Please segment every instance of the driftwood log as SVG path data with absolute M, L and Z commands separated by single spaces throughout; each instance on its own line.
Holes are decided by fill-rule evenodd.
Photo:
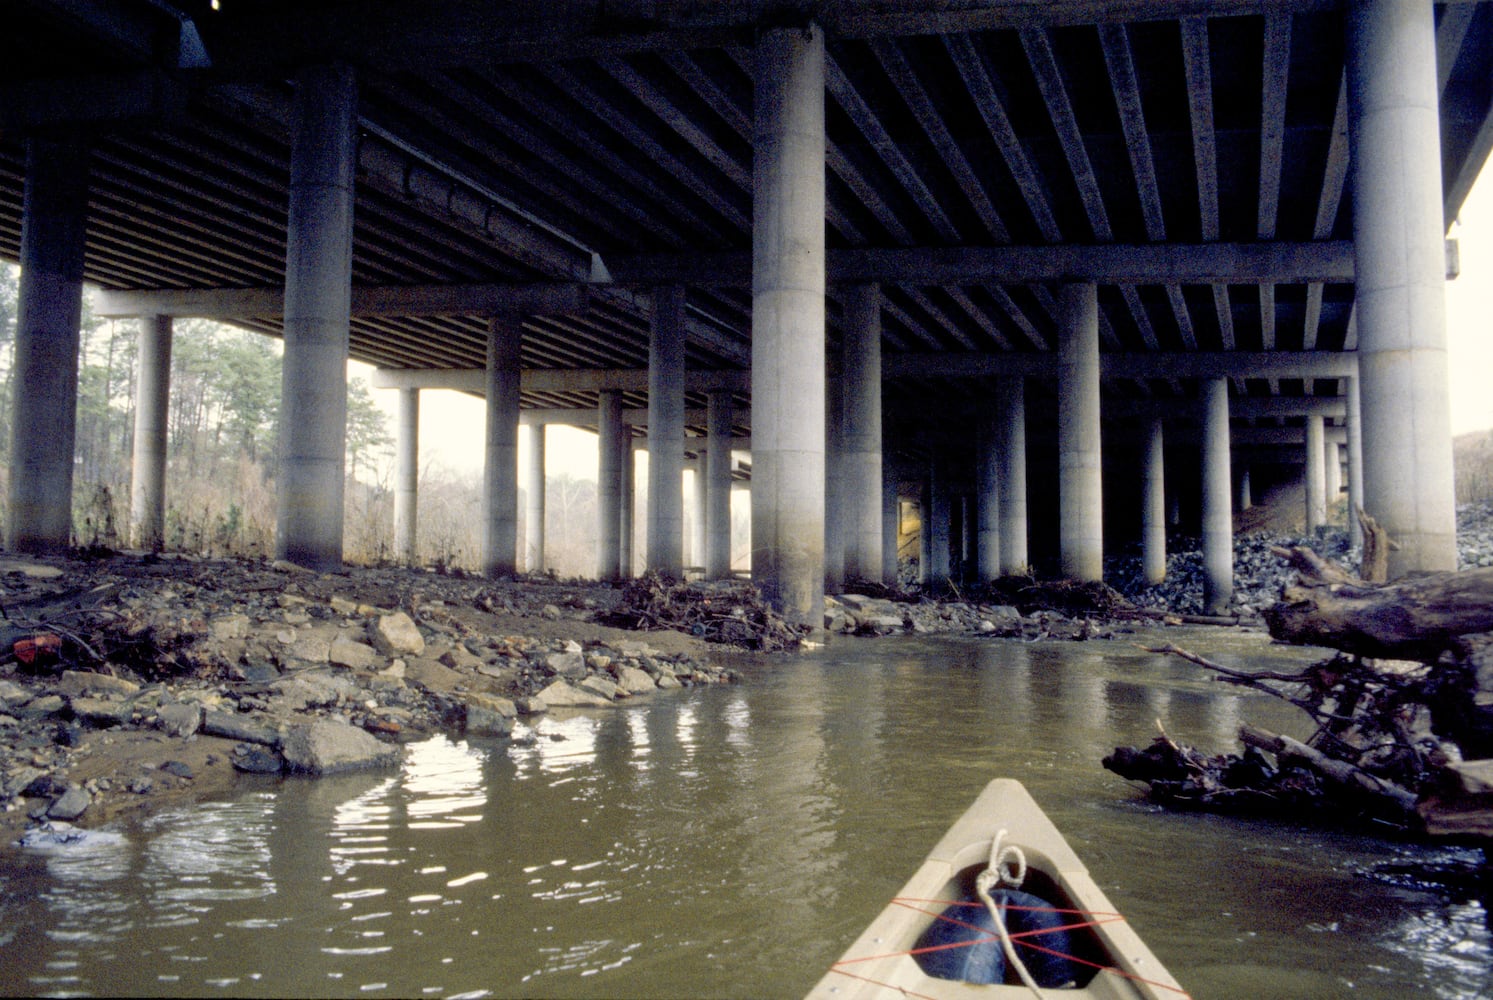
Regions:
M 1372 584 L 1357 580 L 1309 550 L 1275 548 L 1275 552 L 1290 561 L 1298 570 L 1298 582 L 1285 588 L 1280 602 L 1262 612 L 1271 636 L 1281 641 L 1334 648 L 1354 655 L 1434 663 L 1447 650 L 1460 650 L 1460 637 L 1493 631 L 1493 568 L 1410 577 L 1388 584 Z

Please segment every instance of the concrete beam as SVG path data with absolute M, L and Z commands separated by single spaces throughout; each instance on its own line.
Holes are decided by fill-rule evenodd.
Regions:
M 1120 352 L 1100 354 L 1101 375 L 1105 378 L 1205 378 L 1227 376 L 1244 376 L 1264 378 L 1343 378 L 1357 375 L 1357 356 L 1354 352 L 1304 351 L 1249 352 L 1245 351 L 1201 352 Z M 1052 352 L 1014 352 L 1006 353 L 911 353 L 883 356 L 883 377 L 990 377 L 999 376 L 1056 377 L 1059 367 L 1057 355 Z
M 1351 241 L 1325 241 L 1240 243 L 984 246 L 841 249 L 827 251 L 827 279 L 832 283 L 974 284 L 979 283 L 1022 284 L 1084 280 L 1102 284 L 1352 282 L 1354 274 L 1354 253 Z M 698 286 L 749 286 L 751 257 L 744 251 L 619 255 L 607 258 L 606 267 L 613 280 L 626 285 L 670 280 Z
M 1325 418 L 1347 418 L 1347 402 L 1345 397 L 1308 396 L 1304 397 L 1276 396 L 1237 398 L 1229 400 L 1230 416 L 1236 419 L 1286 418 L 1314 415 Z M 1155 399 L 1151 400 L 1105 399 L 1103 412 L 1106 418 L 1138 417 L 1194 416 L 1197 412 L 1197 402 L 1190 399 Z
M 0 88 L 0 130 L 9 133 L 67 126 L 134 125 L 173 117 L 185 108 L 188 94 L 185 86 L 163 73 L 151 70 L 135 73 L 88 76 L 17 82 Z
M 525 392 L 588 392 L 605 391 L 644 392 L 648 390 L 648 369 L 525 369 L 521 375 L 521 390 Z M 481 369 L 376 369 L 371 380 L 373 388 L 403 389 L 407 388 L 446 389 L 481 395 L 484 390 L 485 372 Z M 719 391 L 750 392 L 750 373 L 745 371 L 722 371 L 688 370 L 684 376 L 686 392 L 706 393 Z
M 352 286 L 351 313 L 352 318 L 403 317 L 573 314 L 587 310 L 591 292 L 586 284 L 573 282 L 546 283 L 391 286 Z M 94 300 L 94 314 L 107 317 L 154 315 L 222 319 L 283 316 L 284 312 L 284 289 L 275 287 L 99 291 Z

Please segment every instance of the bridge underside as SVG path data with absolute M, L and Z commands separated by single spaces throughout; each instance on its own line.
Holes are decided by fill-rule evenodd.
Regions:
M 296 245 L 298 176 L 335 138 L 298 132 L 311 93 L 347 86 L 345 170 L 351 179 L 344 351 L 406 386 L 452 385 L 487 394 L 496 327 L 517 326 L 516 406 L 562 419 L 619 404 L 703 438 L 711 408 L 731 419 L 716 435 L 756 444 L 753 463 L 794 447 L 795 428 L 764 408 L 764 345 L 799 341 L 765 327 L 765 274 L 793 289 L 801 279 L 763 257 L 764 228 L 794 223 L 794 209 L 762 195 L 765 162 L 793 173 L 781 199 L 822 184 L 817 267 L 830 404 L 851 427 L 862 358 L 879 354 L 876 452 L 886 481 L 934 479 L 986 494 L 977 428 L 1021 382 L 1036 509 L 1078 447 L 1061 430 L 1072 402 L 1064 289 L 1089 288 L 1097 356 L 1095 428 L 1113 481 L 1141 463 L 1155 419 L 1164 421 L 1175 491 L 1196 494 L 1216 380 L 1225 381 L 1236 484 L 1252 444 L 1310 439 L 1316 421 L 1345 435 L 1353 380 L 1366 377 L 1374 415 L 1422 425 L 1410 452 L 1439 451 L 1437 421 L 1423 419 L 1431 341 L 1399 344 L 1386 330 L 1384 288 L 1456 270 L 1443 237 L 1493 145 L 1493 3 L 1062 0 L 1037 5 L 1006 0 L 705 3 L 582 0 L 557 6 L 453 3 L 154 0 L 22 0 L 9 6 L 0 81 L 0 256 L 26 262 L 28 175 L 69 159 L 86 165 L 82 277 L 110 291 L 105 308 L 123 315 L 214 315 L 293 342 L 305 303 L 292 306 Z M 1384 276 L 1377 219 L 1403 213 L 1398 188 L 1436 231 L 1408 237 L 1419 277 Z M 645 373 L 659 370 L 660 298 L 677 287 L 683 396 L 664 410 Z M 1402 70 L 1436 107 L 1428 144 L 1373 138 L 1392 119 Z M 1403 450 L 1371 417 L 1363 421 L 1371 501 L 1400 488 L 1378 456 Z M 818 152 L 797 151 L 798 124 L 774 120 L 766 101 L 816 105 Z M 1396 377 L 1360 361 L 1419 352 L 1414 391 L 1384 388 Z M 1444 501 L 1433 496 L 1430 514 L 1387 512 L 1399 532 L 1430 537 Z M 1355 164 L 1389 159 L 1363 150 L 1412 147 L 1388 180 Z M 858 298 L 875 288 L 877 336 L 868 348 Z

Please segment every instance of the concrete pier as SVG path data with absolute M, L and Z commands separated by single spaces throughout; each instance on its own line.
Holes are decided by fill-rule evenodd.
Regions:
M 1164 583 L 1167 567 L 1167 555 L 1165 495 L 1164 427 L 1161 418 L 1153 418 L 1148 429 L 1145 453 L 1142 506 L 1142 571 L 1145 582 L 1153 586 Z
M 1202 502 L 1202 534 L 1205 614 L 1226 614 L 1233 595 L 1233 531 L 1232 527 L 1228 379 L 1216 378 L 1203 382 L 1204 425 Z
M 707 396 L 707 420 L 708 448 L 705 465 L 705 539 L 704 566 L 707 580 L 727 579 L 731 574 L 731 525 L 730 496 L 732 473 L 731 437 L 733 402 L 730 392 L 713 392 Z
M 71 542 L 72 500 L 82 288 L 89 182 L 87 147 L 80 143 L 32 139 L 28 145 L 20 253 L 19 301 L 14 356 L 10 461 L 5 546 L 12 551 L 44 553 L 65 549 Z
M 825 414 L 825 504 L 824 527 L 824 587 L 827 594 L 843 594 L 845 581 L 845 542 L 846 520 L 844 507 L 848 499 L 844 481 L 842 438 L 843 424 L 843 380 L 838 377 L 831 377 L 826 381 Z
M 297 82 L 293 114 L 286 266 L 276 556 L 321 571 L 341 566 L 343 546 L 345 454 L 353 220 L 357 92 L 352 70 L 344 65 L 303 70 Z
M 546 429 L 544 424 L 534 424 L 523 427 L 527 437 L 527 460 L 524 479 L 525 505 L 524 570 L 529 573 L 542 573 L 544 569 L 546 502 Z
M 1324 523 L 1333 524 L 1333 508 L 1341 493 L 1342 468 L 1341 463 L 1341 445 L 1335 440 L 1328 440 L 1324 435 L 1324 453 L 1323 460 L 1325 512 Z
M 899 584 L 899 553 L 898 549 L 900 510 L 900 485 L 895 476 L 887 474 L 884 470 L 882 490 L 882 582 L 893 587 Z
M 158 553 L 164 542 L 165 481 L 168 439 L 170 374 L 173 322 L 169 316 L 140 317 L 137 339 L 136 398 L 132 460 L 131 502 L 131 531 L 134 546 L 147 551 Z
M 883 476 L 880 287 L 871 283 L 846 288 L 843 354 L 843 404 L 840 439 L 840 479 L 843 485 L 840 507 L 843 519 L 844 573 L 846 578 L 883 583 L 883 548 L 882 480 Z
M 824 42 L 822 30 L 813 26 L 764 30 L 757 40 L 754 62 L 752 332 L 753 470 L 752 536 L 754 577 L 766 600 L 790 622 L 820 628 L 823 620 L 825 371 L 824 310 L 825 275 Z
M 513 576 L 517 571 L 518 435 L 520 403 L 520 371 L 522 328 L 517 317 L 493 317 L 489 326 L 487 365 L 486 424 L 484 461 L 482 572 L 489 577 Z
M 635 519 L 637 478 L 636 474 L 637 460 L 631 433 L 631 425 L 624 423 L 621 448 L 621 484 L 619 514 L 620 521 L 619 540 L 619 579 L 631 579 L 637 574 L 636 559 Z
M 622 533 L 623 460 L 632 458 L 623 433 L 622 412 L 622 396 L 619 391 L 605 390 L 599 393 L 598 418 L 598 535 L 597 578 L 604 581 L 615 581 L 622 577 Z
M 930 463 L 927 491 L 928 502 L 925 508 L 924 532 L 926 536 L 928 557 L 925 581 L 932 586 L 949 582 L 951 571 L 951 558 L 952 497 L 949 484 L 946 460 L 936 456 Z
M 977 431 L 976 495 L 977 575 L 978 582 L 986 582 L 1001 576 L 1001 501 L 1002 428 L 1001 415 L 997 407 L 991 406 L 982 415 Z
M 1353 230 L 1363 448 L 1363 504 L 1400 546 L 1388 555 L 1391 579 L 1413 571 L 1449 571 L 1457 569 L 1455 509 L 1446 348 L 1444 223 L 1434 7 L 1419 0 L 1359 0 L 1348 5 L 1347 80 L 1353 198 Z
M 1251 509 L 1253 505 L 1253 499 L 1250 467 L 1246 465 L 1241 470 L 1239 479 L 1238 510 L 1243 511 Z
M 394 540 L 396 556 L 402 565 L 414 566 L 419 564 L 417 531 L 419 462 L 418 443 L 420 390 L 413 388 L 399 389 L 396 435 L 396 459 L 394 505 Z
M 1025 572 L 1028 568 L 1027 469 L 1025 419 L 1025 382 L 1021 377 L 1002 379 L 999 396 L 1003 428 L 1000 507 L 1001 545 L 1001 571 L 1003 575 Z
M 653 288 L 648 387 L 648 489 L 646 547 L 646 569 L 678 579 L 683 575 L 684 516 L 683 481 L 685 338 L 684 315 L 685 289 L 677 284 Z
M 1363 506 L 1363 452 L 1361 428 L 1362 421 L 1358 378 L 1349 378 L 1344 381 L 1347 399 L 1346 438 L 1348 485 L 1348 500 L 1347 519 L 1352 545 L 1362 545 L 1362 527 L 1358 520 L 1357 511 Z
M 1304 452 L 1305 520 L 1305 531 L 1308 536 L 1313 534 L 1319 526 L 1325 524 L 1326 491 L 1324 465 L 1325 450 L 1323 417 L 1310 414 L 1306 419 L 1306 430 Z
M 1060 543 L 1061 571 L 1066 578 L 1082 581 L 1101 581 L 1103 574 L 1102 488 L 1097 286 L 1091 283 L 1065 283 L 1058 290 L 1059 356 L 1059 409 L 1058 420 Z

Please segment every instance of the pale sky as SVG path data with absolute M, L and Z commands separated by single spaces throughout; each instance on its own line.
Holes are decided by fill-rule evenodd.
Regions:
M 1459 242 L 1461 277 L 1447 284 L 1447 331 L 1450 378 L 1449 387 L 1453 435 L 1493 428 L 1493 283 L 1493 169 L 1484 168 L 1449 235 Z M 481 473 L 485 416 L 481 400 L 452 391 L 424 391 L 420 401 L 420 458 L 422 470 L 433 465 L 456 471 Z M 565 471 L 580 479 L 596 477 L 596 435 L 591 432 L 556 426 L 548 430 L 547 469 L 551 476 Z M 392 415 L 397 404 L 397 394 L 390 390 L 374 390 L 374 399 Z M 368 379 L 369 368 L 353 363 L 349 370 Z

